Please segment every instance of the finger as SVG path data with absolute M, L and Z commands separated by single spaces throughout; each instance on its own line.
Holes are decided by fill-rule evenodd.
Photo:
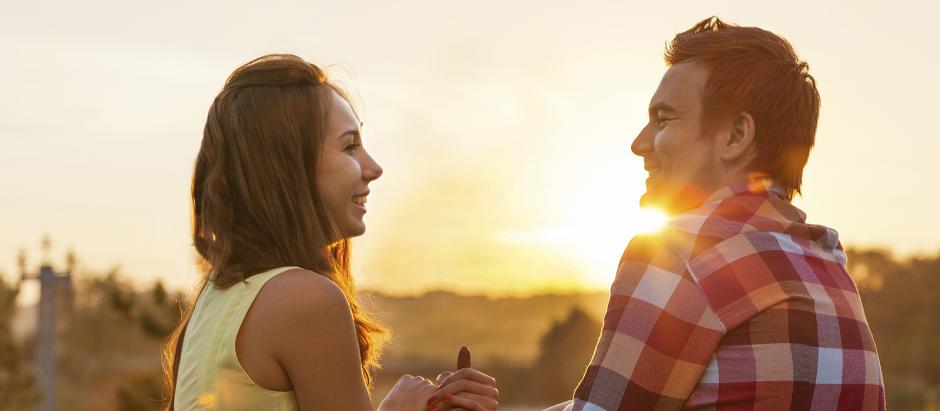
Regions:
M 460 349 L 458 354 L 457 369 L 470 368 L 471 366 L 471 358 L 469 349 L 465 346 L 462 346 Z
M 438 410 L 446 409 L 455 407 L 459 407 L 469 411 L 488 411 L 496 408 L 486 408 L 481 404 L 463 397 L 452 395 L 448 395 L 432 408 Z
M 414 379 L 414 377 L 410 375 L 405 374 L 400 377 L 396 383 L 402 385 L 409 384 L 413 383 Z
M 454 395 L 461 393 L 470 393 L 493 398 L 498 400 L 499 396 L 498 389 L 495 387 L 468 380 L 460 380 L 439 388 L 438 388 L 434 395 L 438 400 L 449 394 Z
M 466 399 L 472 401 L 481 405 L 486 409 L 496 409 L 498 405 L 498 399 L 481 395 L 465 392 L 454 395 L 457 397 Z
M 440 388 L 458 380 L 467 379 L 489 385 L 496 386 L 496 380 L 492 377 L 475 369 L 469 368 L 464 368 L 452 373 L 439 384 Z
M 465 392 L 463 392 L 452 396 L 463 398 L 483 405 L 485 409 L 496 409 L 498 405 L 498 400 L 493 398 Z M 435 410 L 438 411 L 462 409 L 461 408 L 442 399 L 441 401 L 429 402 L 428 407 L 436 406 Z M 435 397 L 431 398 L 435 400 Z
M 447 378 L 453 374 L 454 373 L 446 371 L 444 372 L 439 374 L 436 379 L 436 382 L 438 385 Z

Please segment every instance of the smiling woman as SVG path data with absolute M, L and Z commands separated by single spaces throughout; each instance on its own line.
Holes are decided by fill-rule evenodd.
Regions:
M 340 232 L 353 236 L 361 235 L 366 231 L 363 217 L 366 212 L 366 199 L 369 193 L 368 183 L 380 177 L 383 171 L 381 166 L 364 150 L 360 129 L 361 124 L 345 98 L 333 90 L 334 109 L 329 111 L 326 136 L 340 136 L 336 138 L 327 138 L 323 145 L 324 154 L 317 177 L 317 186 L 323 195 L 325 207 L 337 225 Z
M 382 175 L 382 169 L 363 147 L 359 121 L 342 90 L 330 82 L 319 68 L 293 55 L 262 56 L 236 69 L 210 107 L 192 181 L 193 241 L 204 268 L 196 301 L 188 310 L 165 346 L 165 367 L 171 410 L 339 409 L 364 411 L 372 408 L 369 393 L 384 329 L 358 305 L 349 266 L 350 256 L 349 239 L 365 233 L 365 200 L 371 183 Z M 437 384 L 421 377 L 403 376 L 378 407 L 384 411 L 424 410 L 432 396 L 446 404 L 477 410 L 495 409 L 498 397 L 493 378 L 468 368 Z

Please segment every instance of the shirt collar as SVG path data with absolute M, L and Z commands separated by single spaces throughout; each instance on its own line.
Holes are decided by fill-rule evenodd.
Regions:
M 709 204 L 721 201 L 734 196 L 744 194 L 762 195 L 763 196 L 774 195 L 782 199 L 786 200 L 787 198 L 785 190 L 777 184 L 771 176 L 765 173 L 755 173 L 749 173 L 746 179 L 735 182 L 712 193 L 703 204 Z

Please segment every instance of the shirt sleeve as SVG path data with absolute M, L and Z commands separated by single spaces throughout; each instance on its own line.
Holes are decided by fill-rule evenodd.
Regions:
M 666 247 L 661 233 L 634 237 L 624 252 L 613 284 L 602 331 L 591 362 L 574 394 L 573 410 L 622 410 L 633 409 L 670 410 L 682 408 L 710 362 L 723 333 L 723 327 L 710 307 L 701 289 L 689 273 L 685 263 Z

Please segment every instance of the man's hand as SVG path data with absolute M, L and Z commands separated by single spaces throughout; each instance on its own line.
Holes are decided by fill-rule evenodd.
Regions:
M 476 411 L 495 410 L 498 406 L 499 393 L 494 378 L 471 368 L 471 357 L 468 347 L 462 346 L 458 354 L 457 367 L 457 372 L 446 372 L 438 375 L 436 380 L 438 389 L 432 397 L 428 399 L 428 411 L 434 411 L 452 410 L 457 411 Z
M 470 368 L 465 368 L 452 372 L 444 372 L 437 377 L 438 389 L 428 401 L 428 410 L 438 411 L 451 410 L 484 411 L 496 410 L 498 406 L 499 392 L 496 386 L 496 380 L 480 371 Z

